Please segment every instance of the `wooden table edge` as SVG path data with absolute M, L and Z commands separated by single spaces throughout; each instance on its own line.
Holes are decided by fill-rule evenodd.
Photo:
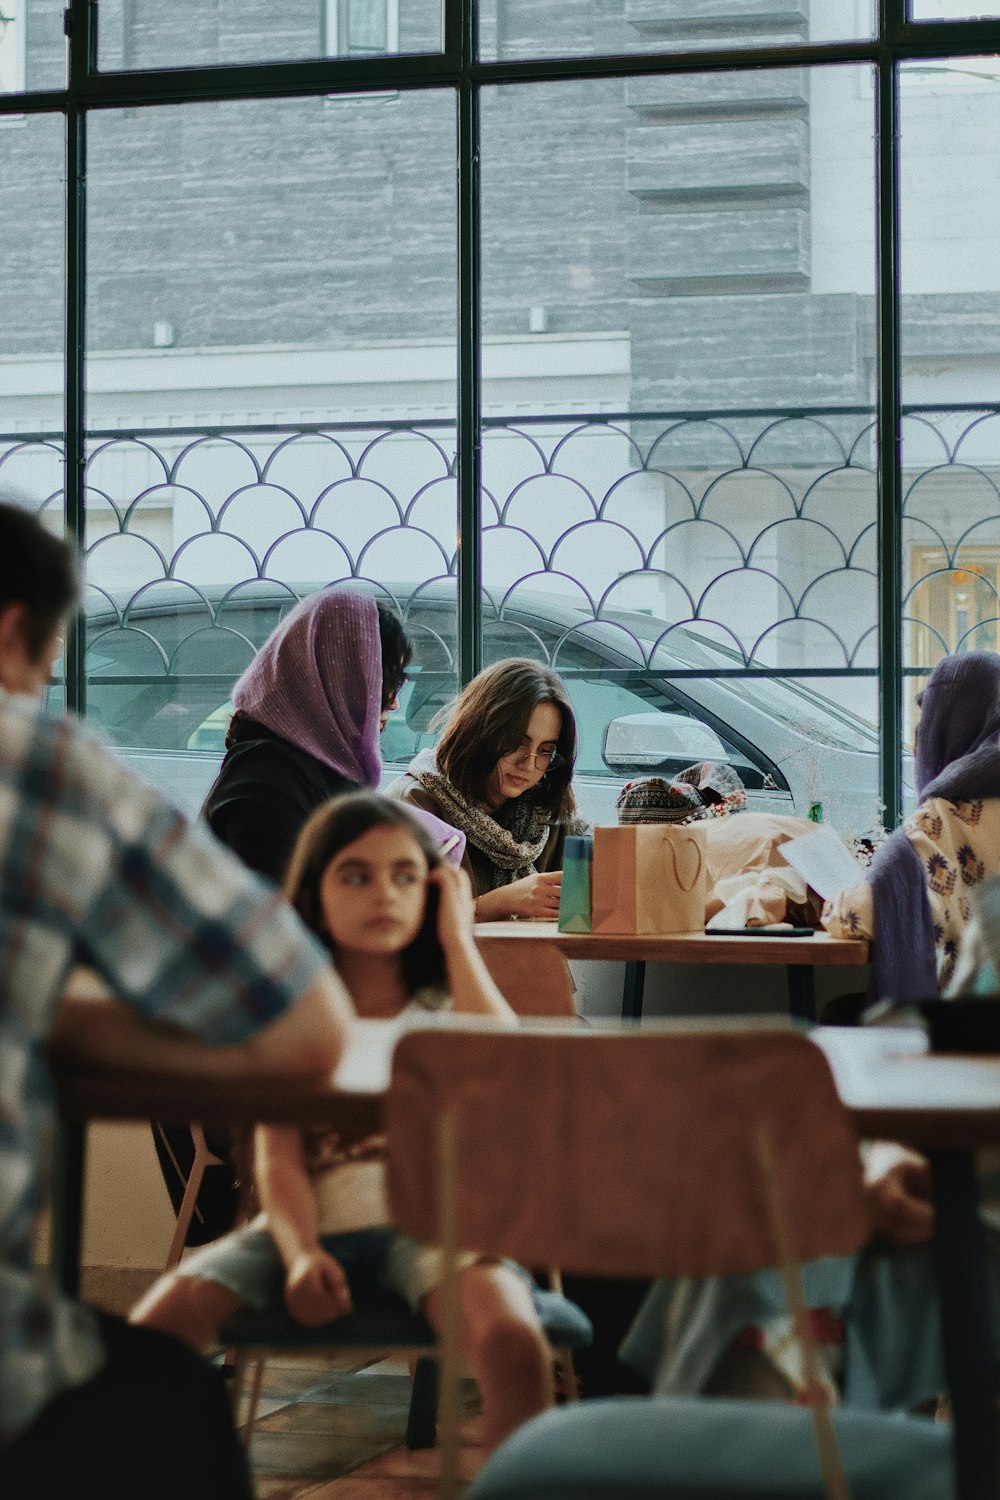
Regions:
M 185 1089 L 183 1081 L 164 1075 L 121 1074 L 60 1067 L 56 1076 L 59 1116 L 71 1122 L 158 1120 L 166 1124 L 186 1124 L 192 1120 L 211 1126 L 241 1125 L 250 1126 L 259 1122 L 330 1126 L 351 1139 L 359 1139 L 382 1130 L 385 1096 L 382 1092 L 353 1092 L 324 1088 L 311 1088 L 266 1076 L 227 1083 L 217 1091 L 218 1103 L 206 1102 L 204 1082 Z
M 836 938 L 822 931 L 805 938 L 757 937 L 717 937 L 702 931 L 641 935 L 561 932 L 550 922 L 516 921 L 475 924 L 475 938 L 551 943 L 567 958 L 579 959 L 763 966 L 842 967 L 863 966 L 869 962 L 869 945 L 865 940 Z

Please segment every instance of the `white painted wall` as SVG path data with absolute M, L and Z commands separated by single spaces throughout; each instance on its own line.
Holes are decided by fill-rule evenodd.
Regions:
M 173 1230 L 174 1216 L 158 1166 L 149 1125 L 136 1123 L 97 1123 L 89 1128 L 82 1265 L 135 1269 L 160 1269 L 164 1264 Z

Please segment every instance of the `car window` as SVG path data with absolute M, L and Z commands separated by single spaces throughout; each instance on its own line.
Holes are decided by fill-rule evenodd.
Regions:
M 566 683 L 578 725 L 579 744 L 577 764 L 578 774 L 612 777 L 658 774 L 674 775 L 698 760 L 718 760 L 732 765 L 748 788 L 784 787 L 783 778 L 765 761 L 758 762 L 696 713 L 656 688 L 655 683 L 645 683 L 640 692 L 615 680 L 573 677 Z M 674 733 L 663 736 L 667 746 L 676 741 L 687 747 L 683 754 L 667 753 L 655 763 L 642 759 L 610 765 L 604 755 L 609 727 L 617 720 L 637 717 L 652 721 L 654 729 L 658 718 L 662 719 L 664 729 L 674 728 Z

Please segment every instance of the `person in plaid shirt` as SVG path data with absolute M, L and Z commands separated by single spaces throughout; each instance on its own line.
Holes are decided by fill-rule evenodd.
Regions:
M 50 1189 L 54 1100 L 45 1054 L 68 971 L 77 961 L 93 966 L 138 1018 L 136 1033 L 150 1060 L 190 1055 L 193 1066 L 225 1076 L 262 1069 L 309 1081 L 328 1074 L 339 1058 L 352 1011 L 326 956 L 277 893 L 133 776 L 79 724 L 41 712 L 63 618 L 77 596 L 71 552 L 24 511 L 0 503 L 0 1486 L 5 1496 L 68 1500 L 204 1495 L 216 1500 L 252 1494 L 219 1374 L 170 1338 L 102 1317 L 58 1293 L 45 1269 L 33 1266 L 33 1234 Z M 91 1057 L 100 1056 L 101 1032 L 66 1017 L 61 1043 Z

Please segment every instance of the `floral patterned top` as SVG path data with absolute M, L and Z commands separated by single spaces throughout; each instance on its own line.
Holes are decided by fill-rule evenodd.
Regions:
M 961 941 L 971 915 L 969 889 L 1000 870 L 1000 798 L 953 803 L 937 797 L 926 801 L 902 824 L 926 872 L 928 897 L 934 926 L 938 983 L 943 993 L 952 978 Z M 870 884 L 866 882 L 838 894 L 824 906 L 823 926 L 834 936 L 872 938 L 874 924 Z

